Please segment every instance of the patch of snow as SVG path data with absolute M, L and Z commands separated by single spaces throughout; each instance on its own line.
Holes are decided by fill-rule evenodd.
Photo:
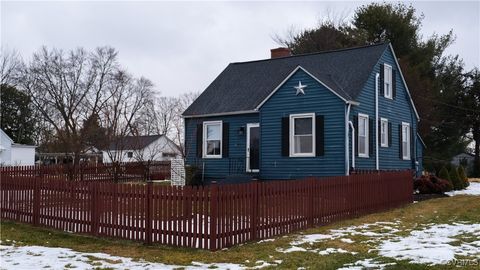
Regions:
M 347 238 L 341 238 L 340 241 L 346 243 L 350 243 L 350 244 L 355 242 L 351 239 Z
M 470 186 L 463 190 L 462 190 L 447 192 L 444 193 L 448 195 L 450 196 L 463 195 L 469 195 L 480 196 L 480 183 L 476 182 L 470 182 Z
M 304 248 L 296 246 L 293 246 L 286 249 L 278 248 L 275 250 L 278 252 L 284 253 L 299 252 L 304 252 L 308 251 Z
M 326 248 L 328 249 L 318 251 L 318 254 L 323 255 L 327 255 L 335 253 L 349 253 L 349 252 L 343 249 L 339 248 L 338 249 L 334 248 Z
M 384 269 L 386 265 L 387 266 L 391 265 L 395 265 L 395 263 L 383 263 L 375 262 L 374 259 L 363 259 L 365 260 L 360 260 L 353 263 L 347 264 L 337 270 L 361 270 L 366 268 L 369 269 Z
M 264 239 L 257 242 L 258 244 L 266 242 L 272 242 L 276 240 L 273 238 L 271 239 Z
M 453 260 L 456 256 L 476 256 L 480 257 L 480 248 L 476 241 L 469 243 L 462 243 L 459 245 L 453 245 L 451 243 L 459 240 L 452 237 L 460 236 L 466 234 L 480 235 L 480 224 L 472 224 L 454 223 L 452 224 L 444 224 L 434 225 L 422 230 L 415 230 L 411 232 L 409 236 L 405 237 L 398 236 L 383 242 L 378 249 L 380 255 L 387 257 L 404 260 L 409 260 L 413 263 L 432 264 L 445 264 L 449 261 Z
M 269 263 L 265 261 L 261 260 L 255 262 L 256 266 L 248 268 L 251 269 L 260 269 L 266 267 L 273 266 L 277 266 L 277 264 Z
M 291 245 L 299 245 L 307 243 L 312 244 L 316 242 L 317 242 L 328 239 L 332 239 L 333 237 L 332 235 L 320 234 L 311 234 L 309 235 L 305 235 L 303 236 L 299 239 L 295 241 L 291 242 Z
M 171 265 L 160 263 L 141 261 L 134 261 L 130 258 L 110 255 L 103 253 L 86 253 L 74 251 L 66 248 L 57 248 L 38 246 L 10 246 L 0 245 L 0 256 L 2 260 L 0 269 L 19 269 L 23 270 L 48 268 L 53 269 L 73 268 L 77 270 L 100 268 L 125 269 L 140 269 L 144 270 L 153 269 L 162 269 L 169 270 L 178 269 L 195 270 L 220 269 L 241 270 L 250 268 L 240 264 L 226 263 L 210 263 L 192 262 L 189 266 L 177 265 Z M 281 263 L 276 260 L 275 264 L 258 261 L 262 264 L 254 266 L 255 269 L 271 266 L 276 266 Z

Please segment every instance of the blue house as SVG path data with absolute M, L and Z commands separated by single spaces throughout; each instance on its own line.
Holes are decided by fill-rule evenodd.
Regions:
M 232 175 L 245 175 L 262 179 L 296 179 L 313 176 L 347 175 L 353 170 L 382 170 L 413 169 L 420 173 L 422 169 L 422 159 L 423 145 L 417 131 L 419 118 L 393 49 L 389 43 L 293 56 L 287 48 L 271 49 L 271 59 L 228 64 L 226 68 L 189 107 L 183 114 L 185 121 L 186 164 L 200 167 L 206 179 L 225 179 Z

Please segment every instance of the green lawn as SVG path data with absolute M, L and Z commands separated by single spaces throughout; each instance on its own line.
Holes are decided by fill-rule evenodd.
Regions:
M 335 269 L 362 259 L 375 258 L 383 263 L 395 262 L 395 265 L 389 265 L 384 269 L 459 269 L 451 265 L 440 265 L 430 266 L 422 264 L 412 264 L 407 261 L 400 261 L 379 256 L 377 251 L 369 252 L 373 244 L 365 244 L 365 235 L 353 235 L 348 237 L 354 243 L 347 243 L 339 239 L 329 240 L 303 246 L 312 249 L 340 248 L 358 254 L 344 253 L 335 253 L 328 255 L 322 255 L 311 252 L 302 252 L 282 253 L 277 250 L 291 247 L 290 242 L 298 238 L 299 234 L 292 234 L 285 237 L 278 237 L 274 241 L 259 243 L 250 243 L 217 252 L 180 248 L 176 248 L 156 245 L 148 246 L 134 242 L 105 239 L 76 235 L 2 220 L 0 237 L 3 245 L 16 241 L 16 245 L 38 245 L 50 247 L 64 247 L 83 252 L 104 252 L 112 255 L 128 257 L 154 262 L 179 265 L 189 265 L 193 261 L 209 263 L 236 263 L 254 267 L 256 261 L 261 260 L 272 263 L 276 260 L 283 260 L 275 269 L 296 269 L 301 266 L 311 269 Z M 331 229 L 336 229 L 381 221 L 398 221 L 400 231 L 395 235 L 408 235 L 411 230 L 424 228 L 428 224 L 451 224 L 455 222 L 465 222 L 473 224 L 480 224 L 480 197 L 470 196 L 457 196 L 453 197 L 424 201 L 393 210 L 344 221 L 304 231 L 300 234 L 329 234 Z M 480 269 L 479 265 L 463 267 L 460 269 Z M 382 233 L 381 227 L 371 229 L 378 233 Z

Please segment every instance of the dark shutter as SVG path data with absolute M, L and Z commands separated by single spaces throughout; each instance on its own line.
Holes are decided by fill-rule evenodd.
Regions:
M 289 156 L 289 117 L 283 117 L 282 120 L 282 137 L 281 148 L 282 156 Z
M 381 118 L 378 119 L 378 125 L 377 123 L 378 129 L 378 137 L 379 135 L 378 145 L 375 146 L 378 147 L 381 145 L 382 134 L 381 130 L 382 131 L 381 127 L 382 123 Z
M 355 143 L 355 147 L 354 152 L 355 150 L 355 156 L 358 156 L 358 137 L 359 132 L 358 125 L 358 117 L 359 116 L 355 115 L 353 117 L 353 122 L 355 130 L 355 134 L 354 139 Z
M 324 137 L 325 133 L 324 132 L 324 116 L 322 115 L 317 115 L 316 118 L 316 132 L 316 156 L 323 156 L 324 154 Z
M 415 167 L 415 160 L 416 158 L 414 152 L 415 143 L 414 142 L 414 135 L 413 128 L 411 125 L 409 129 L 410 133 L 410 158 L 412 162 L 413 170 Z
M 369 157 L 373 157 L 374 156 L 373 152 L 374 154 L 375 135 L 375 130 L 374 132 L 375 124 L 374 119 L 370 119 L 369 122 Z
M 396 97 L 396 70 L 392 69 L 392 98 L 395 99 Z
M 379 90 L 379 94 L 380 96 L 384 96 L 384 64 L 380 64 L 380 75 Z
M 399 158 L 402 159 L 403 159 L 403 153 L 402 140 L 403 142 L 402 137 L 402 125 L 400 125 L 402 124 L 398 125 L 399 145 Z
M 388 146 L 389 148 L 392 144 L 392 123 L 390 122 L 388 122 Z
M 203 140 L 203 124 L 197 124 L 196 137 L 196 153 L 198 158 L 202 158 Z
M 223 125 L 222 136 L 222 157 L 228 157 L 229 155 L 229 123 L 223 122 L 222 127 Z

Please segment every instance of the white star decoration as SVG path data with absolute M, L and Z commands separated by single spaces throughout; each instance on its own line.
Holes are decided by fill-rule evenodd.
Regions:
M 293 87 L 298 91 L 296 91 L 296 95 L 303 94 L 301 95 L 305 95 L 304 88 L 308 87 L 306 86 L 308 85 L 302 85 L 301 82 L 300 80 L 298 86 Z

